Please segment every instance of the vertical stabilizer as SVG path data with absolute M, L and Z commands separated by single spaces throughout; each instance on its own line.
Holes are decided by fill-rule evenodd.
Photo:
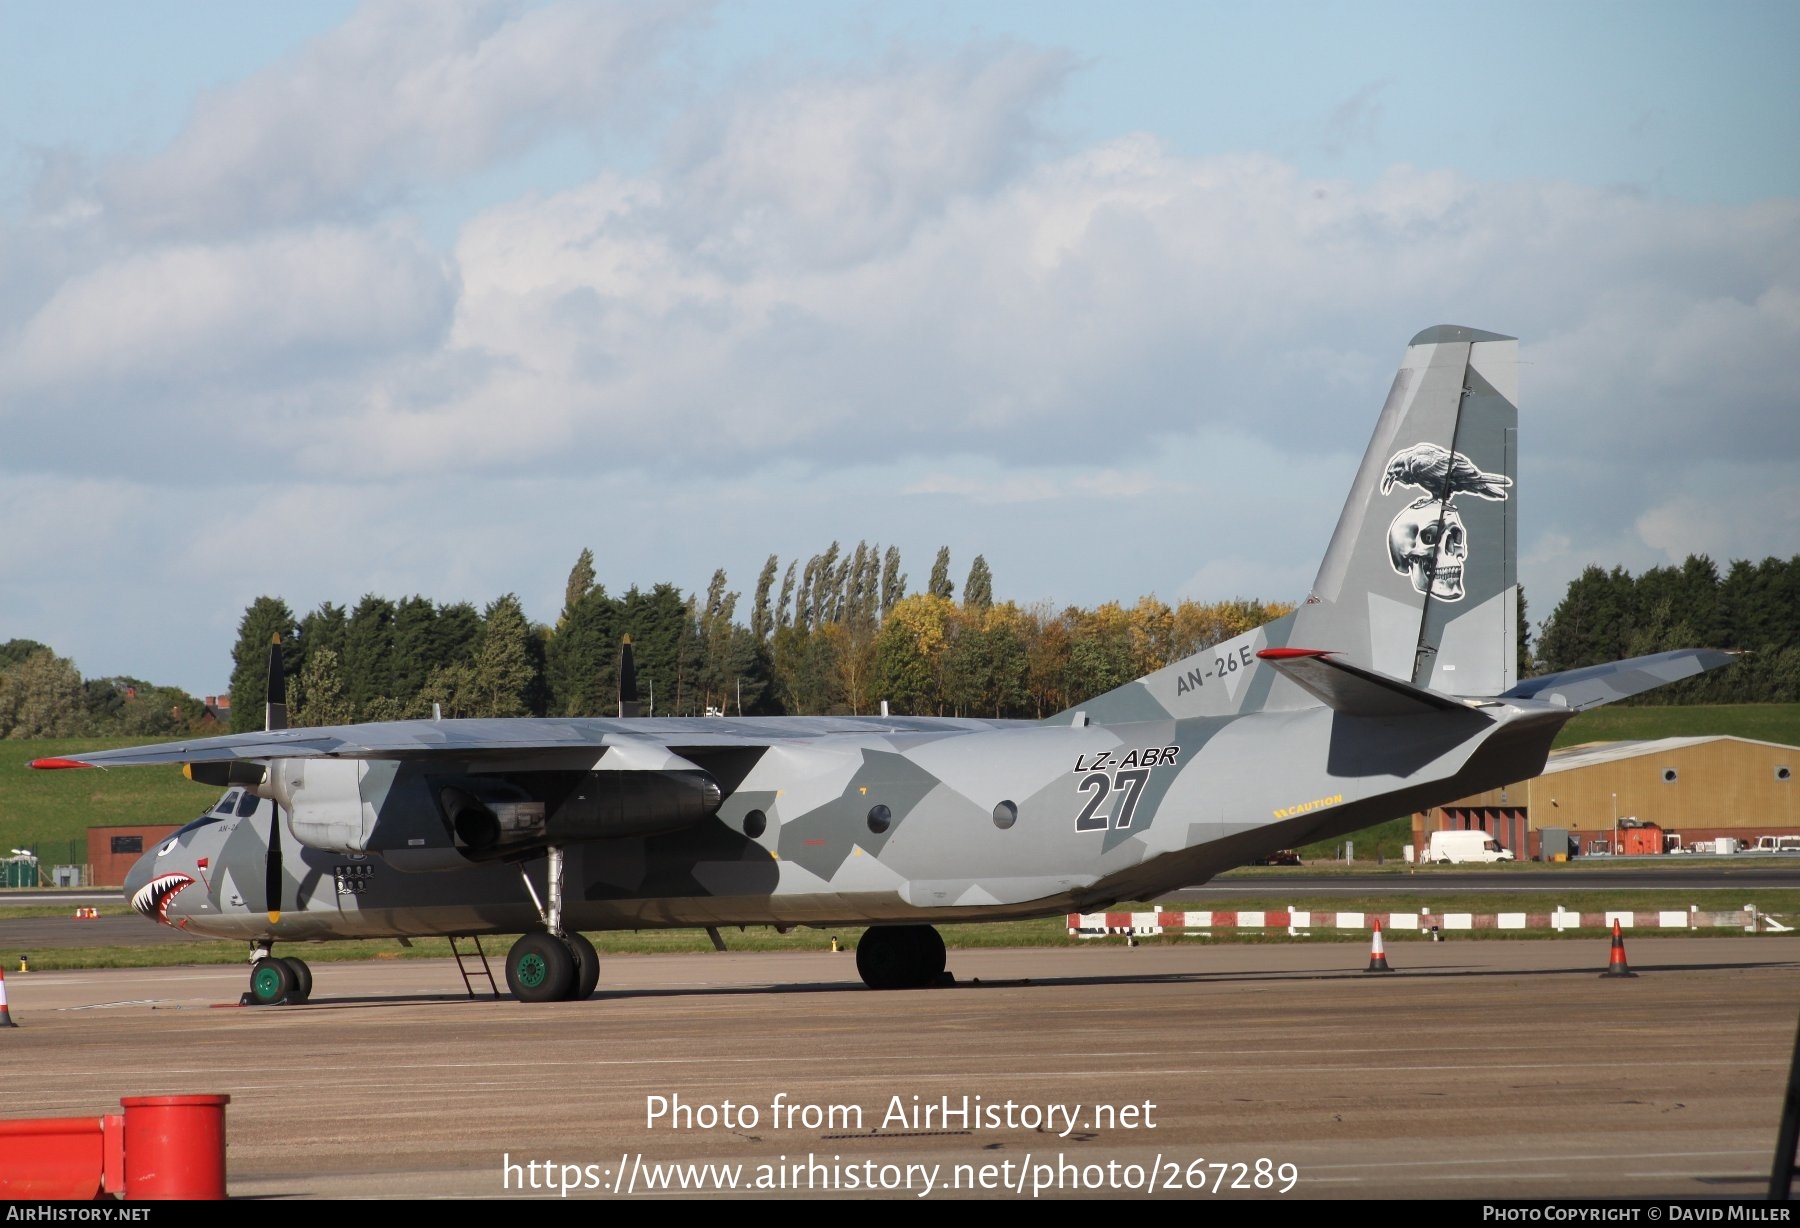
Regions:
M 1516 682 L 1516 564 L 1517 340 L 1456 326 L 1437 326 L 1415 336 L 1406 353 L 1309 598 L 1295 616 L 1289 644 L 1334 651 L 1357 665 L 1445 692 L 1468 695 L 1498 695 Z
M 1466 696 L 1498 696 L 1516 683 L 1516 579 L 1517 341 L 1497 334 L 1447 324 L 1420 331 L 1405 353 L 1310 595 L 1294 613 L 1076 706 L 1100 723 L 1225 715 L 1315 705 L 1319 698 L 1273 669 L 1254 667 L 1265 648 L 1293 647 L 1328 651 L 1344 663 L 1432 690 Z

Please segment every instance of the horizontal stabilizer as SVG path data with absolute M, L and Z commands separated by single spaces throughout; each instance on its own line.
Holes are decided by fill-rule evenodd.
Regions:
M 1735 663 L 1735 654 L 1709 649 L 1683 649 L 1526 679 L 1499 697 L 1505 699 L 1523 698 L 1550 702 L 1577 712 L 1596 707 Z
M 1348 715 L 1389 717 L 1440 713 L 1445 711 L 1470 712 L 1467 704 L 1342 661 L 1326 650 L 1277 648 L 1257 652 L 1258 657 L 1334 710 Z

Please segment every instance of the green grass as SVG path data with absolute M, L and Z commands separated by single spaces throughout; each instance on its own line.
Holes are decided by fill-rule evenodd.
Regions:
M 1571 720 L 1555 741 L 1556 748 L 1589 742 L 1650 739 L 1682 736 L 1727 735 L 1790 745 L 1800 745 L 1800 704 L 1745 704 L 1737 705 L 1650 706 L 1634 707 L 1609 706 L 1582 713 Z
M 86 862 L 86 832 L 90 826 L 181 824 L 201 814 L 223 790 L 187 781 L 177 767 L 36 771 L 27 766 L 32 759 L 62 756 L 83 751 L 142 744 L 133 740 L 88 740 L 0 741 L 0 855 L 13 847 L 34 848 L 46 864 Z

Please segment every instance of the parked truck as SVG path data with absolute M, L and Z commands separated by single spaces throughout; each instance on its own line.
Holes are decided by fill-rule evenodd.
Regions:
M 1456 863 L 1513 861 L 1515 857 L 1513 852 L 1501 846 L 1491 834 L 1477 830 L 1439 831 L 1430 833 L 1426 851 L 1426 861 L 1442 864 Z

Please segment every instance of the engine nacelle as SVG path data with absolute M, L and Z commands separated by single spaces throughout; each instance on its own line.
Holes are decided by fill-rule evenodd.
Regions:
M 658 835 L 682 830 L 713 816 L 722 802 L 722 792 L 712 776 L 684 759 L 668 756 L 677 766 L 576 771 L 548 770 L 476 775 L 460 764 L 425 765 L 398 761 L 313 758 L 274 760 L 258 791 L 287 810 L 287 825 L 294 838 L 308 847 L 346 853 L 390 854 L 421 869 L 450 869 L 458 858 L 481 862 L 523 854 L 551 844 Z
M 272 798 L 287 811 L 288 829 L 297 841 L 314 848 L 346 853 L 377 853 L 393 849 L 449 848 L 453 842 L 418 770 L 394 760 L 310 759 L 272 760 L 267 779 L 257 791 Z
M 696 768 L 688 770 L 631 771 L 593 771 L 563 802 L 549 820 L 549 835 L 556 840 L 611 838 L 654 835 L 683 830 L 715 814 L 723 800 L 719 786 L 709 774 Z
M 437 797 L 460 851 L 478 859 L 512 852 L 549 843 L 544 802 L 530 798 L 524 790 L 505 781 L 479 778 L 463 778 L 438 788 Z

